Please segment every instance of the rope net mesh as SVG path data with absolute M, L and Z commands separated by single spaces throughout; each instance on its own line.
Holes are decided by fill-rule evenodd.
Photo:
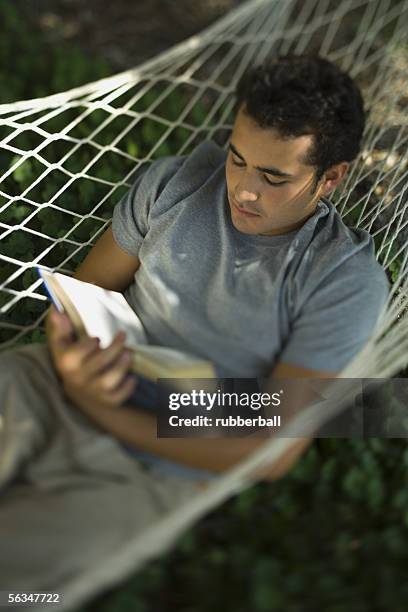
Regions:
M 369 115 L 361 153 L 352 165 L 345 182 L 330 196 L 347 224 L 369 230 L 374 237 L 377 257 L 393 282 L 393 290 L 369 342 L 340 375 L 347 377 L 386 377 L 394 375 L 408 364 L 407 283 L 408 128 L 406 115 L 408 51 L 405 35 L 408 23 L 408 0 L 345 0 L 340 3 L 329 0 L 251 0 L 203 32 L 133 70 L 50 97 L 0 106 L 0 155 L 3 173 L 0 179 L 0 349 L 36 340 L 49 303 L 34 266 L 38 265 L 70 275 L 110 223 L 113 207 L 131 184 L 137 172 L 152 160 L 168 154 L 186 154 L 204 139 L 212 139 L 225 147 L 233 121 L 234 89 L 243 72 L 253 63 L 278 53 L 317 52 L 350 73 L 362 89 Z M 290 437 L 270 440 L 243 463 L 219 477 L 206 491 L 139 538 L 113 558 L 73 582 L 66 596 L 72 602 L 118 579 L 168 546 L 175 537 L 209 510 L 254 480 L 258 467 L 274 461 L 290 446 Z M 327 420 L 331 411 L 326 407 L 308 415 L 310 431 Z M 334 412 L 342 409 L 338 396 L 335 403 Z

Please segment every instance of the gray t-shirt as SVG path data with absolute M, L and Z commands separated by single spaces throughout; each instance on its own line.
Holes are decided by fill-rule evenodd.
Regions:
M 365 230 L 347 228 L 331 201 L 321 198 L 314 213 L 300 229 L 278 236 L 246 235 L 235 229 L 231 220 L 226 188 L 225 171 L 226 152 L 212 142 L 203 142 L 188 156 L 162 158 L 151 165 L 114 209 L 112 227 L 115 240 L 124 251 L 140 258 L 141 265 L 125 295 L 144 325 L 149 342 L 192 352 L 214 362 L 220 377 L 254 378 L 268 376 L 278 360 L 306 368 L 318 370 L 339 371 L 356 355 L 368 339 L 389 292 L 389 284 L 385 272 L 375 259 L 373 238 Z

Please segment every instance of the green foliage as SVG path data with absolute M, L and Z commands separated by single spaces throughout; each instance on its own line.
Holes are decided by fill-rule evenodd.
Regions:
M 34 29 L 22 12 L 21 3 L 18 7 L 11 1 L 0 2 L 0 22 L 2 26 L 2 35 L 0 39 L 0 103 L 6 103 L 22 99 L 34 98 L 58 92 L 110 75 L 110 68 L 106 61 L 96 58 L 88 61 L 79 49 L 71 44 L 57 44 L 46 41 L 41 32 Z
M 392 282 L 396 282 L 397 279 L 399 275 L 402 263 L 403 258 L 402 255 L 401 256 L 397 258 L 392 262 L 390 263 L 389 268 L 391 275 Z

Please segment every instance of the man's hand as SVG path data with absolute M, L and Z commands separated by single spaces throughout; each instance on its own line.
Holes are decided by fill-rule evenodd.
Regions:
M 83 338 L 79 340 L 74 339 L 73 328 L 69 318 L 52 307 L 48 316 L 47 335 L 47 343 L 54 362 L 55 367 L 62 381 L 64 391 L 71 401 L 86 412 L 92 409 L 110 409 L 118 407 L 129 398 L 135 387 L 136 379 L 127 377 L 131 360 L 131 353 L 124 345 L 126 338 L 125 332 L 118 333 L 110 345 L 104 349 L 100 349 L 98 338 Z

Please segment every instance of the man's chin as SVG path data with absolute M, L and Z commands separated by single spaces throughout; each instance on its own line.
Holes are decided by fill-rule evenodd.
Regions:
M 260 232 L 250 228 L 247 224 L 241 223 L 233 218 L 232 219 L 232 223 L 235 229 L 242 233 L 250 235 L 256 235 L 260 233 Z

